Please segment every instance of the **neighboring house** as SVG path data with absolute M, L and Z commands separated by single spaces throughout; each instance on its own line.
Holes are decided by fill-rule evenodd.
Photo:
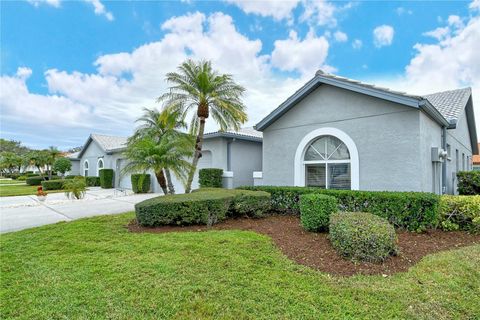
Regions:
M 261 171 L 262 165 L 262 134 L 250 128 L 245 128 L 238 131 L 214 132 L 205 134 L 202 155 L 198 164 L 198 169 L 205 168 L 220 168 L 224 170 L 224 186 L 231 188 L 243 185 L 253 185 L 253 171 Z M 85 176 L 97 176 L 100 168 L 110 168 L 115 170 L 114 187 L 131 189 L 131 183 L 130 174 L 122 174 L 122 170 L 126 165 L 128 160 L 124 157 L 123 153 L 127 141 L 127 137 L 119 137 L 95 134 L 91 134 L 87 140 L 82 150 L 78 154 L 69 156 L 72 163 L 72 171 L 68 174 L 79 174 Z M 151 188 L 153 192 L 162 192 L 152 171 L 151 176 L 152 184 Z M 184 185 L 174 177 L 173 181 L 177 193 L 184 193 Z M 198 188 L 198 170 L 192 185 L 193 189 Z
M 475 155 L 474 154 L 472 163 L 473 165 L 473 170 L 477 170 L 480 171 L 480 155 Z M 480 144 L 479 142 L 478 147 L 480 150 Z
M 256 173 L 257 184 L 278 185 L 313 186 L 336 189 L 442 192 L 454 193 L 456 189 L 456 171 L 473 169 L 470 164 L 473 154 L 478 154 L 478 148 L 471 92 L 470 88 L 441 92 L 424 96 L 411 95 L 382 88 L 318 71 L 315 76 L 271 113 L 256 125 L 256 129 L 263 132 L 263 173 Z

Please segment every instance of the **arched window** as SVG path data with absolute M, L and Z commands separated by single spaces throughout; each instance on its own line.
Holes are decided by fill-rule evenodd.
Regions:
M 99 158 L 97 164 L 97 176 L 99 176 L 99 170 L 103 169 L 104 167 L 104 162 L 102 158 Z
M 351 138 L 341 130 L 334 128 L 319 128 L 306 135 L 301 141 L 297 149 L 295 157 L 294 178 L 294 182 L 296 186 L 308 186 L 329 189 L 346 189 L 359 190 L 359 169 L 358 152 L 355 144 Z
M 84 171 L 84 175 L 86 178 L 89 174 L 89 164 L 88 160 L 85 160 L 83 166 Z

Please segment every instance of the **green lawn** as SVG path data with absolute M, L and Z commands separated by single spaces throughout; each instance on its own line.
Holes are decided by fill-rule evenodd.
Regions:
M 75 319 L 149 319 L 153 318 L 200 319 L 349 319 L 357 318 L 384 319 L 400 318 L 423 319 L 473 319 L 480 314 L 478 299 L 480 291 L 480 245 L 473 246 L 428 256 L 408 272 L 388 277 L 377 276 L 333 277 L 293 263 L 280 253 L 269 237 L 246 231 L 219 231 L 159 234 L 137 234 L 128 232 L 124 226 L 135 215 L 129 214 L 98 217 L 53 225 L 1 235 L 0 267 L 1 275 L 0 313 L 3 318 L 45 319 L 50 318 Z
M 18 184 L 25 184 L 25 181 L 13 180 L 6 180 L 0 179 L 0 185 Z
M 12 196 L 29 195 L 33 195 L 37 193 L 37 190 L 38 186 L 32 186 L 24 184 L 25 185 L 0 185 L 0 197 Z M 48 190 L 47 193 L 65 192 L 64 191 L 64 190 Z

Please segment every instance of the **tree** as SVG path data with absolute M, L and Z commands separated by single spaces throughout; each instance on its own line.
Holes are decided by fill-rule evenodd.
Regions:
M 59 156 L 60 158 L 61 153 L 56 147 L 52 146 L 50 146 L 49 149 L 45 150 L 46 158 L 46 163 L 45 163 L 47 167 L 49 179 L 51 179 L 52 175 L 52 168 L 55 161 Z
M 169 91 L 158 98 L 158 102 L 163 102 L 165 108 L 181 112 L 183 118 L 192 111 L 194 111 L 190 124 L 190 133 L 196 135 L 195 150 L 190 171 L 187 178 L 186 193 L 190 192 L 193 179 L 199 159 L 202 155 L 202 149 L 204 132 L 206 119 L 211 115 L 213 119 L 219 126 L 222 131 L 231 128 L 238 130 L 243 123 L 247 120 L 246 108 L 241 99 L 245 89 L 241 86 L 235 83 L 232 76 L 228 74 L 220 74 L 216 71 L 212 69 L 211 62 L 207 61 L 195 62 L 191 60 L 187 60 L 178 67 L 178 72 L 174 72 L 166 74 L 166 81 L 171 84 Z
M 47 166 L 49 155 L 47 151 L 45 150 L 33 150 L 24 155 L 24 165 L 27 166 L 32 165 L 30 166 L 35 166 L 38 170 L 40 174 L 40 176 L 43 176 L 43 169 Z
M 30 149 L 24 146 L 22 146 L 20 141 L 11 140 L 7 140 L 2 138 L 0 138 L 0 152 L 10 152 L 14 153 L 18 155 L 23 155 L 29 151 L 30 151 Z
M 22 157 L 12 152 L 9 152 L 5 151 L 0 153 L 0 168 L 2 172 L 7 173 L 12 173 L 16 171 L 20 171 L 20 169 L 22 165 Z
M 62 177 L 68 171 L 70 171 L 72 166 L 70 160 L 66 158 L 62 157 L 57 159 L 56 159 L 53 165 L 53 170 L 57 172 L 61 173 Z

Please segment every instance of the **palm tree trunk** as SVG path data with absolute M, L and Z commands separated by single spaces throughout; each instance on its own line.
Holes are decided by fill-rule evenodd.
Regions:
M 205 119 L 204 117 L 200 117 L 200 124 L 196 142 L 194 157 L 192 161 L 192 167 L 189 173 L 187 181 L 185 193 L 190 193 L 191 191 L 191 187 L 193 180 L 197 167 L 198 161 L 202 154 L 203 137 L 204 133 L 205 125 Z
M 167 182 L 168 189 L 170 194 L 175 194 L 174 184 L 173 186 L 170 170 L 167 168 L 165 168 L 165 174 Z
M 155 173 L 157 181 L 162 189 L 162 190 L 166 196 L 168 193 L 167 186 L 165 176 L 163 170 L 164 169 L 155 172 Z

